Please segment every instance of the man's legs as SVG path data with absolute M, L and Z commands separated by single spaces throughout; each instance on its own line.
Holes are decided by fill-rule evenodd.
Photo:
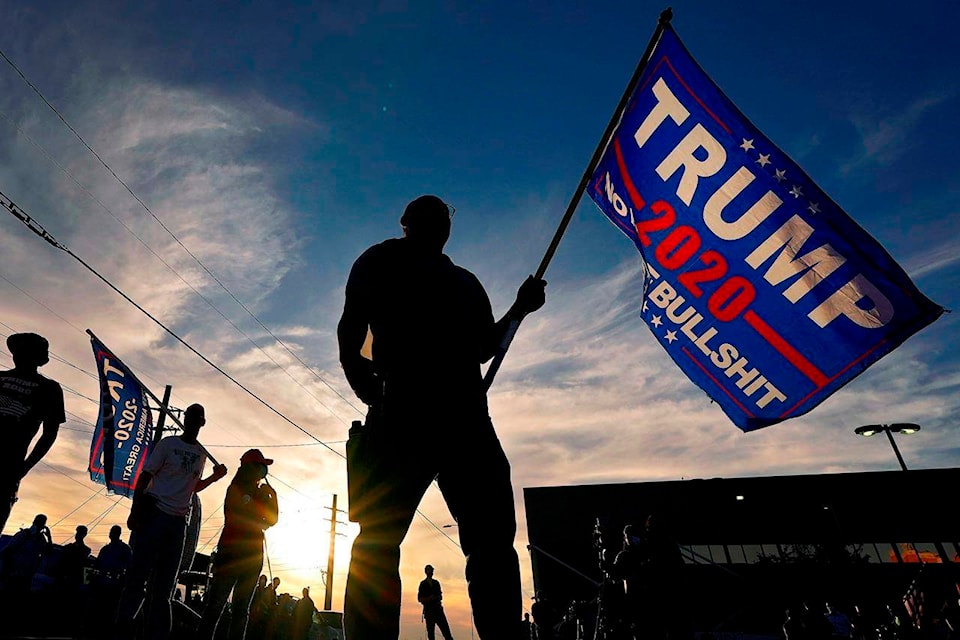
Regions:
M 347 640 L 398 640 L 401 588 L 399 571 L 400 547 L 421 499 L 435 475 L 414 455 L 415 449 L 402 440 L 402 425 L 395 425 L 399 436 L 376 441 L 376 445 L 367 461 L 370 469 L 377 472 L 365 484 L 359 534 L 354 542 L 346 584 L 344 606 L 344 627 Z
M 120 640 L 134 637 L 133 622 L 144 602 L 146 584 L 153 569 L 156 548 L 161 542 L 151 518 L 145 522 L 131 535 L 132 559 L 120 597 L 116 613 L 116 637 Z
M 13 506 L 17 499 L 17 494 L 19 487 L 19 481 L 9 475 L 12 466 L 0 471 L 0 490 L 0 532 L 5 527 Z M 5 465 L 11 464 L 4 460 L 0 460 L 0 464 Z
M 204 607 L 201 620 L 195 635 L 196 640 L 213 640 L 216 629 L 229 596 L 237 583 L 237 576 L 221 566 L 214 568 L 213 577 L 210 587 L 204 594 Z
M 444 640 L 453 640 L 448 621 L 447 621 L 444 610 L 441 608 L 436 619 L 436 623 L 440 630 Z
M 516 520 L 509 465 L 489 418 L 464 424 L 456 442 L 447 447 L 438 480 L 439 487 L 452 513 L 457 520 L 461 546 L 466 559 L 466 577 L 478 636 L 484 640 L 519 639 L 521 634 L 522 600 L 519 561 L 513 545 L 516 531 Z
M 257 562 L 252 563 L 242 571 L 238 577 L 236 585 L 233 592 L 231 620 L 228 639 L 233 640 L 244 640 L 248 622 L 251 604 L 262 564 L 262 559 Z
M 167 640 L 172 627 L 171 599 L 177 583 L 186 530 L 185 518 L 178 516 L 172 516 L 158 511 L 158 515 L 155 520 L 162 535 L 161 542 L 155 549 L 154 567 L 147 591 L 147 599 L 145 613 L 146 640 Z
M 436 622 L 435 618 L 431 615 L 424 615 L 424 619 L 426 627 L 426 632 L 427 640 L 435 640 L 435 632 Z

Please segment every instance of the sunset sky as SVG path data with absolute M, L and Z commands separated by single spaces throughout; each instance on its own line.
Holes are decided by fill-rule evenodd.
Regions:
M 77 524 L 96 524 L 88 539 L 96 552 L 112 524 L 125 522 L 130 501 L 109 496 L 84 473 L 98 394 L 87 330 L 92 330 L 158 394 L 170 383 L 175 406 L 204 403 L 208 421 L 199 438 L 234 472 L 244 449 L 255 446 L 277 461 L 271 469 L 280 498 L 280 523 L 267 534 L 272 571 L 293 595 L 310 584 L 315 602 L 322 603 L 332 495 L 346 508 L 344 444 L 350 422 L 361 417 L 338 363 L 335 334 L 348 268 L 365 247 L 398 234 L 402 206 L 418 195 L 434 192 L 457 208 L 447 254 L 483 281 L 498 316 L 508 309 L 518 285 L 538 264 L 664 6 L 643 2 L 508 2 L 186 3 L 29 2 L 0 0 L 4 26 L 0 49 L 144 204 L 133 197 L 6 61 L 0 59 L 0 190 L 82 259 L 324 446 L 254 399 L 183 347 L 64 252 L 58 251 L 0 209 L 0 335 L 30 330 L 48 337 L 55 358 L 41 371 L 63 384 L 69 417 L 52 451 L 27 479 L 4 533 L 26 526 L 39 511 L 49 516 L 55 542 L 67 542 Z M 676 367 L 639 319 L 641 263 L 633 246 L 584 198 L 547 273 L 547 305 L 525 321 L 490 393 L 491 413 L 513 468 L 526 607 L 533 592 L 521 489 L 535 486 L 895 469 L 898 465 L 886 439 L 855 437 L 853 427 L 870 422 L 918 422 L 923 431 L 898 440 L 907 464 L 916 468 L 955 467 L 960 461 L 960 355 L 955 314 L 946 314 L 804 417 L 744 435 Z M 674 2 L 674 27 L 695 58 L 748 117 L 893 255 L 927 296 L 950 310 L 960 295 L 960 66 L 955 46 L 960 4 L 940 2 L 804 2 Z M 470 638 L 470 619 L 456 526 L 433 486 L 403 547 L 403 640 L 424 637 L 415 591 L 425 563 L 435 566 L 455 638 Z M 210 552 L 221 525 L 225 480 L 201 494 L 205 517 L 199 545 Z M 339 528 L 333 608 L 339 611 L 354 525 Z M 12 363 L 2 347 L 0 369 Z

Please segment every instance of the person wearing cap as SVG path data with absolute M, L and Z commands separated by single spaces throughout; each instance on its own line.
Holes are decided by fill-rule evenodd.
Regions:
M 423 605 L 423 618 L 426 623 L 427 640 L 435 640 L 435 628 L 439 626 L 442 636 L 446 640 L 453 640 L 449 625 L 442 604 L 442 589 L 439 581 L 433 578 L 434 572 L 433 566 L 428 564 L 424 567 L 425 577 L 421 582 L 418 588 L 418 601 Z
M 148 456 L 136 485 L 127 526 L 133 533 L 131 539 L 133 557 L 116 615 L 116 640 L 132 639 L 134 635 L 133 620 L 143 605 L 147 640 L 165 640 L 170 634 L 172 622 L 171 602 L 178 578 L 192 496 L 226 476 L 227 467 L 218 463 L 209 477 L 202 478 L 207 453 L 196 438 L 205 422 L 205 411 L 201 404 L 193 404 L 185 409 L 182 434 L 160 439 Z M 149 601 L 144 604 L 145 590 Z
M 436 196 L 426 195 L 409 202 L 400 220 L 404 235 L 370 247 L 355 261 L 346 284 L 344 309 L 338 327 L 340 360 L 350 386 L 369 409 L 362 431 L 362 453 L 348 457 L 350 514 L 361 526 L 354 544 L 346 583 L 344 622 L 347 639 L 398 638 L 401 589 L 399 570 L 400 546 L 425 491 L 435 478 L 459 529 L 474 619 L 479 636 L 486 640 L 520 638 L 522 603 L 519 563 L 514 546 L 516 519 L 509 464 L 490 419 L 480 365 L 493 357 L 511 322 L 543 306 L 545 281 L 530 277 L 521 285 L 515 303 L 501 320 L 495 321 L 488 296 L 475 274 L 454 264 L 442 251 L 450 234 L 453 209 Z M 372 336 L 372 361 L 361 354 L 369 331 Z
M 217 545 L 213 566 L 213 580 L 205 596 L 205 606 L 196 636 L 198 640 L 212 640 L 228 598 L 233 592 L 229 631 L 226 637 L 232 640 L 242 640 L 245 634 L 252 600 L 263 563 L 263 549 L 264 531 L 278 522 L 278 504 L 276 492 L 266 480 L 267 470 L 274 460 L 266 458 L 259 449 L 250 449 L 242 455 L 239 467 L 227 490 L 223 508 L 225 519 L 223 531 Z
M 46 339 L 34 333 L 19 333 L 8 336 L 6 343 L 14 363 L 13 370 L 0 371 L 0 433 L 3 439 L 0 443 L 0 531 L 4 528 L 17 495 L 21 481 L 52 447 L 58 435 L 59 425 L 66 421 L 62 387 L 56 382 L 40 374 L 37 370 L 49 361 L 49 345 Z M 42 434 L 28 454 L 32 440 L 42 425 Z

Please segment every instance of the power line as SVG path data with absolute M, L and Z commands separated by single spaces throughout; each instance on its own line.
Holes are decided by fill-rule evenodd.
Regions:
M 64 251 L 139 310 L 161 328 L 214 369 L 278 416 L 333 453 L 345 460 L 345 455 L 337 451 L 302 427 L 256 394 L 196 349 L 97 271 L 76 254 L 49 234 L 41 225 L 13 203 L 1 190 L 0 203 L 32 231 L 57 249 Z M 359 414 L 364 414 L 310 367 L 248 309 L 170 230 L 83 139 L 79 134 L 47 100 L 6 55 L 0 49 L 0 55 L 22 78 L 83 144 L 180 246 L 266 331 L 293 357 L 312 373 L 325 385 Z M 161 257 L 160 260 L 225 319 L 298 384 L 307 390 L 259 346 L 165 262 Z M 461 546 L 418 509 L 416 513 L 438 532 L 459 548 Z M 308 391 L 311 395 L 335 417 L 346 424 L 342 417 Z M 32 299 L 36 300 L 5 278 L 3 279 Z M 97 402 L 75 391 L 68 390 L 97 404 Z
M 91 532 L 103 522 L 112 510 L 121 503 L 124 497 L 121 496 L 99 515 L 92 520 L 88 525 L 88 533 Z
M 98 487 L 91 495 L 72 510 L 62 517 L 51 526 L 55 527 L 61 523 L 73 514 L 92 500 L 100 495 L 100 488 Z
M 100 401 L 96 399 L 91 398 L 79 392 L 64 384 L 61 384 L 62 389 L 67 392 L 82 398 L 98 406 L 100 405 Z
M 48 463 L 42 460 L 38 463 L 66 477 L 73 482 L 80 485 L 86 489 L 90 489 L 88 485 L 72 477 L 61 470 Z
M 0 279 L 2 279 L 11 286 L 37 304 L 41 306 L 58 318 L 78 331 L 84 334 L 83 330 L 78 327 L 45 304 L 32 296 L 7 278 L 0 272 Z M 3 324 L 12 330 L 9 325 Z
M 54 165 L 67 176 L 92 200 L 121 226 L 197 296 L 202 300 L 235 330 L 309 395 L 338 419 L 346 425 L 345 420 L 338 415 L 325 403 L 308 389 L 278 362 L 242 329 L 236 324 L 208 298 L 202 293 L 159 254 L 128 225 L 99 199 L 86 188 L 77 178 L 46 151 L 40 144 L 36 142 L 18 125 L 10 120 L 4 113 L 0 111 L 0 115 L 5 118 Z M 330 387 L 336 394 L 342 398 L 338 392 Z M 321 381 L 330 386 L 321 377 Z
M 84 139 L 79 133 L 1 49 L 0 55 L 44 103 L 56 115 L 78 140 L 161 227 L 246 313 L 297 361 L 343 401 L 360 415 L 365 413 L 330 384 L 292 350 L 249 309 L 179 238 L 149 207 L 114 170 Z M 51 157 L 50 159 L 65 172 L 92 198 L 102 207 L 109 212 L 109 210 L 68 172 Z M 201 294 L 194 289 L 194 291 L 241 333 L 258 347 L 251 339 Z M 133 234 L 142 243 L 183 281 L 190 286 L 179 274 L 137 236 Z M 124 224 L 124 228 L 130 229 Z
M 324 444 L 319 442 L 311 442 L 307 443 L 286 443 L 246 444 L 204 444 L 209 448 L 280 448 L 303 447 L 315 447 Z M 51 351 L 49 351 L 51 358 L 85 374 L 93 379 L 98 380 L 97 375 L 82 368 Z M 93 427 L 97 425 L 70 411 L 66 410 L 66 414 L 78 422 Z M 80 393 L 61 384 L 62 387 L 72 393 L 88 400 L 92 399 Z M 15 328 L 0 320 L 0 324 L 12 332 L 17 332 Z M 93 434 L 92 431 L 60 427 L 64 429 Z M 341 441 L 327 441 L 327 444 L 344 444 L 346 440 Z M 13 357 L 9 354 L 0 348 L 0 354 Z M 0 337 L 7 337 L 7 334 L 0 332 Z
M 7 209 L 13 216 L 20 220 L 32 231 L 54 247 L 68 254 L 127 301 L 134 306 L 172 337 L 200 358 L 206 363 L 268 409 L 312 439 L 316 441 L 341 458 L 345 458 L 344 454 L 338 452 L 267 402 L 191 345 L 183 338 L 167 326 L 67 247 L 58 241 L 43 228 L 39 223 L 20 208 L 4 193 L 0 190 L 0 205 Z
M 309 443 L 268 444 L 204 444 L 205 447 L 212 448 L 285 448 L 308 447 L 316 447 L 321 443 L 313 442 Z M 342 444 L 347 441 L 326 441 L 326 444 Z

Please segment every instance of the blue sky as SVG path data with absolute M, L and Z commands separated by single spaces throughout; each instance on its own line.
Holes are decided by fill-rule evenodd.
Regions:
M 351 398 L 337 363 L 334 333 L 348 267 L 364 247 L 397 234 L 402 205 L 421 193 L 436 193 L 458 208 L 447 254 L 479 275 L 499 313 L 506 309 L 518 284 L 537 265 L 664 6 L 647 3 L 446 3 L 224 4 L 0 1 L 7 22 L 1 48 L 178 238 L 316 373 L 307 372 L 223 291 L 91 155 L 9 66 L 0 63 L 0 188 L 70 248 L 234 375 L 321 439 L 340 449 L 355 411 L 329 388 Z M 524 486 L 896 468 L 887 442 L 854 438 L 852 427 L 870 421 L 916 421 L 925 430 L 900 442 L 910 466 L 955 466 L 960 458 L 956 319 L 948 313 L 805 417 L 744 435 L 670 362 L 637 316 L 640 262 L 632 245 L 585 199 L 549 268 L 548 306 L 526 321 L 490 395 L 493 416 L 514 468 L 526 589 L 532 590 L 520 492 Z M 956 308 L 960 281 L 959 67 L 954 45 L 960 9 L 949 3 L 744 3 L 674 3 L 674 27 L 692 54 L 741 110 L 900 262 L 925 294 L 946 308 Z M 330 493 L 345 497 L 343 461 L 319 446 L 281 447 L 311 441 L 218 376 L 64 254 L 52 250 L 9 216 L 0 219 L 0 330 L 38 330 L 64 360 L 91 370 L 92 357 L 82 329 L 90 328 L 156 388 L 172 383 L 176 403 L 206 403 L 210 422 L 202 435 L 229 464 L 250 443 L 278 459 L 274 473 L 290 485 L 274 540 L 280 571 L 295 594 L 304 583 L 319 591 Z M 29 478 L 8 530 L 45 509 L 55 522 L 96 491 L 82 471 L 90 426 L 72 417 L 46 462 Z M 404 549 L 404 578 L 412 585 L 426 561 L 437 567 L 456 635 L 469 632 L 461 559 L 454 544 L 419 519 Z M 55 360 L 44 371 L 85 396 L 96 397 L 96 381 Z M 77 522 L 93 522 L 113 501 L 98 495 L 53 531 L 62 542 Z M 216 535 L 222 486 L 203 494 L 208 520 L 201 541 Z M 419 609 L 411 591 L 404 603 L 404 638 L 420 637 Z M 433 489 L 422 509 L 435 524 L 452 522 Z M 97 415 L 95 405 L 68 392 L 68 410 L 89 422 Z M 126 518 L 122 502 L 90 537 L 105 540 L 107 525 Z M 345 562 L 341 558 L 335 600 L 339 604 Z M 141 241 L 177 271 L 166 268 Z

